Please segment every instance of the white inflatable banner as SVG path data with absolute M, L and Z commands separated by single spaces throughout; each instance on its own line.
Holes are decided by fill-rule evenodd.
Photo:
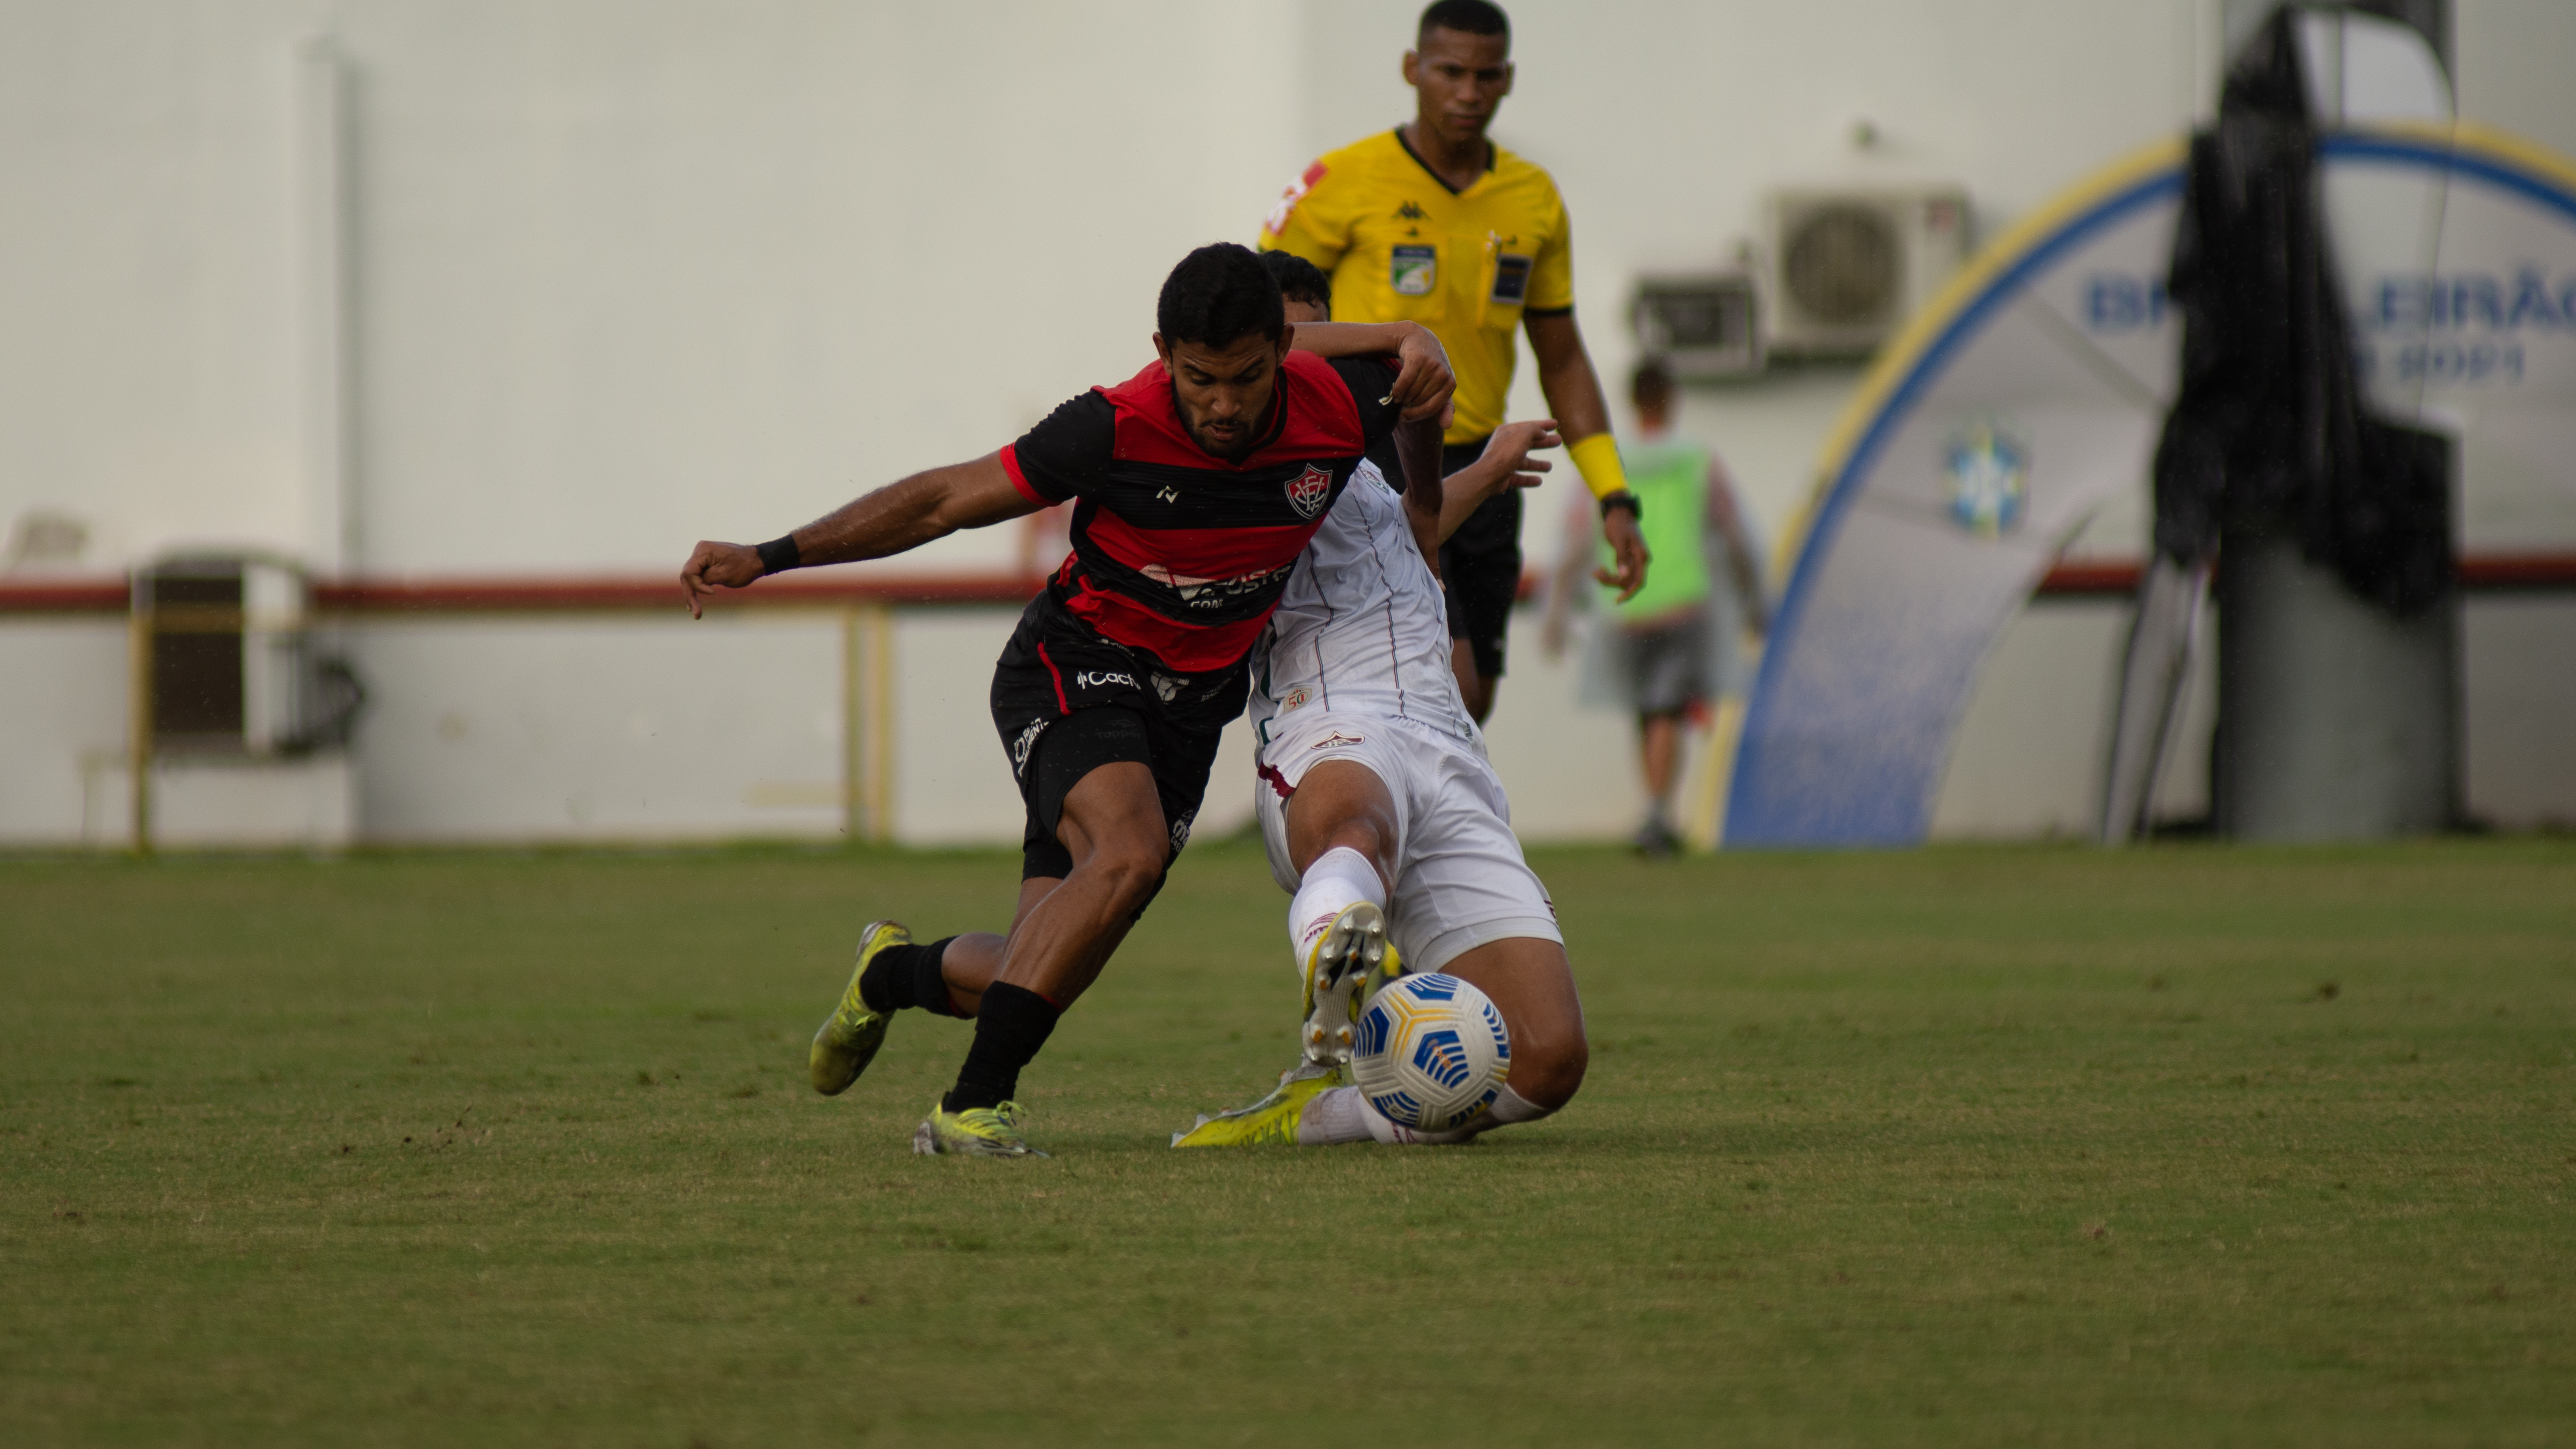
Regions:
M 2174 383 L 2179 326 L 2163 295 L 2187 149 L 2175 141 L 2108 168 L 1998 239 L 1885 351 L 1831 439 L 1734 759 L 1722 839 L 1727 846 L 1894 846 L 1923 839 L 1954 734 L 1989 650 L 2066 543 L 2106 498 L 2144 487 Z M 2565 499 L 2576 522 L 2576 225 L 2576 165 L 2467 124 L 2336 133 L 2323 144 L 2324 189 L 2364 374 L 2374 400 L 2392 416 L 2455 432 L 2472 458 L 2468 473 Z

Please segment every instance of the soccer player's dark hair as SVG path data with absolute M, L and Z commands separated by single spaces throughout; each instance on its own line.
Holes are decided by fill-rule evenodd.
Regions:
M 1169 274 L 1158 299 L 1157 327 L 1167 346 L 1189 342 L 1221 348 L 1254 334 L 1276 342 L 1286 324 L 1280 285 L 1252 250 L 1235 243 L 1215 243 L 1191 251 Z
M 1331 284 L 1326 274 L 1305 258 L 1283 250 L 1269 250 L 1258 254 L 1260 262 L 1278 283 L 1284 300 L 1315 305 L 1329 311 L 1331 304 Z
M 1507 16 L 1501 8 L 1487 0 L 1435 0 L 1422 13 L 1417 29 L 1417 49 L 1421 38 L 1436 28 L 1483 36 L 1499 35 L 1509 39 L 1510 31 Z
M 1631 402 L 1641 409 L 1667 405 L 1673 394 L 1676 382 L 1663 360 L 1650 358 L 1636 366 L 1631 381 Z

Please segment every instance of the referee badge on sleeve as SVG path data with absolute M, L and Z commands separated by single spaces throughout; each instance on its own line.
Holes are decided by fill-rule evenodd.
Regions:
M 1490 299 L 1493 303 L 1511 306 L 1521 305 L 1525 300 L 1533 263 L 1530 256 L 1498 254 Z
M 1396 245 L 1392 250 L 1389 281 L 1392 290 L 1399 295 L 1421 296 L 1431 293 L 1436 281 L 1436 247 L 1427 245 Z

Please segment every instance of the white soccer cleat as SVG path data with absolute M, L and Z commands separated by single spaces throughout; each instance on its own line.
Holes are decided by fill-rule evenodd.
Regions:
M 1372 902 L 1358 901 L 1343 909 L 1310 947 L 1304 969 L 1305 1023 L 1300 1037 L 1307 1061 L 1336 1067 L 1351 1060 L 1355 1022 L 1362 993 L 1384 969 L 1391 956 L 1384 911 Z

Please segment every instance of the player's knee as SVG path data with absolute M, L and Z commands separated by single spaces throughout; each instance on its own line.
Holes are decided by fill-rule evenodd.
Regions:
M 1558 1028 L 1552 1025 L 1545 1029 L 1528 1029 L 1515 1036 L 1508 1082 L 1513 1092 L 1536 1107 L 1552 1111 L 1562 1108 L 1576 1095 L 1588 1070 L 1589 1048 L 1579 1024 Z
M 1143 904 L 1157 887 L 1169 859 L 1169 844 L 1159 835 L 1133 834 L 1104 840 L 1083 865 L 1103 882 L 1115 907 L 1128 910 Z
M 1335 830 L 1318 856 L 1340 847 L 1353 850 L 1377 868 L 1381 875 L 1391 881 L 1395 877 L 1393 844 L 1389 835 L 1374 820 L 1358 819 L 1344 823 Z

